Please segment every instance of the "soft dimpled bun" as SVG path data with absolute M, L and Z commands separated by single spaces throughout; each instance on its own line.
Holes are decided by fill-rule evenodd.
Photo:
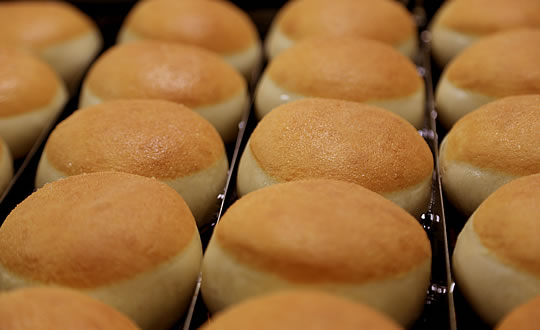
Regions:
M 404 6 L 396 1 L 388 0 L 335 0 L 331 1 L 323 0 L 299 0 L 288 2 L 280 11 L 273 23 L 265 44 L 267 56 L 273 58 L 299 41 L 309 37 L 328 35 L 336 36 L 343 35 L 352 35 L 380 41 L 389 44 L 406 56 L 411 57 L 415 54 L 417 49 L 416 30 L 414 19 Z
M 155 179 L 119 172 L 103 172 L 69 177 L 46 185 L 28 197 L 11 212 L 0 229 L 0 291 L 35 285 L 51 285 L 77 289 L 114 307 L 128 316 L 144 329 L 168 329 L 189 304 L 198 275 L 202 256 L 201 243 L 195 221 L 186 203 L 173 189 Z
M 246 195 L 235 202 L 226 212 L 218 224 L 204 256 L 202 270 L 202 295 L 210 311 L 217 311 L 251 297 L 287 288 L 307 288 L 323 290 L 363 302 L 388 315 L 402 325 L 411 325 L 422 311 L 430 278 L 431 260 L 430 244 L 426 234 L 418 221 L 401 208 L 377 194 L 355 184 L 334 180 L 308 180 L 273 185 Z
M 105 330 L 109 329 L 126 330 L 135 330 L 140 329 L 125 316 L 114 309 L 88 296 L 75 291 L 60 288 L 46 287 L 34 287 L 15 290 L 0 294 L 0 329 L 19 330 L 33 330 L 38 329 L 47 330 L 72 329 Z
M 389 330 L 403 329 L 387 317 L 367 306 L 320 291 L 304 290 L 287 290 L 250 299 L 236 305 L 213 317 L 200 330 L 251 330 L 255 329 L 262 330 L 296 330 L 300 329 L 311 330 L 337 329 L 346 330 L 368 329 Z
M 107 102 L 79 110 L 58 125 L 51 134 L 47 142 L 38 167 L 36 178 L 36 187 L 40 187 L 46 183 L 72 175 L 114 170 L 155 178 L 169 185 L 182 195 L 199 223 L 210 219 L 217 206 L 217 195 L 222 192 L 227 178 L 228 162 L 223 143 L 217 131 L 209 122 L 185 106 L 172 102 L 160 100 L 121 100 Z
M 453 268 L 457 284 L 463 294 L 481 317 L 491 325 L 495 324 L 515 307 L 540 294 L 540 246 L 538 238 L 538 229 L 540 222 L 540 174 L 518 178 L 503 186 L 487 198 L 471 216 L 458 237 L 453 257 Z
M 14 158 L 20 158 L 28 153 L 42 132 L 60 112 L 67 101 L 67 92 L 63 82 L 48 64 L 24 51 L 10 46 L 0 46 L 0 137 L 5 140 Z M 2 11 L 0 3 L 0 17 Z
M 540 322 L 540 295 L 530 300 L 525 303 L 520 305 L 514 309 L 508 314 L 504 318 L 497 326 L 495 329 L 498 330 L 535 330 L 539 328 Z
M 28 49 L 49 63 L 59 74 L 64 80 L 71 91 L 75 90 L 85 70 L 102 46 L 102 40 L 99 30 L 89 17 L 67 2 L 61 1 L 9 1 L 0 3 L 0 44 L 10 44 Z
M 197 1 L 156 0 L 152 1 L 140 1 L 131 11 L 127 17 L 119 33 L 118 42 L 122 43 L 144 39 L 152 39 L 183 42 L 196 45 L 219 54 L 226 61 L 247 77 L 251 75 L 261 60 L 261 47 L 256 27 L 247 14 L 228 1 L 215 0 Z
M 440 121 L 445 127 L 449 128 L 460 118 L 466 114 L 487 103 L 506 96 L 529 94 L 540 94 L 540 29 L 520 29 L 499 33 L 481 40 L 466 49 L 449 64 L 443 73 L 437 86 L 436 95 L 436 102 Z
M 413 63 L 391 47 L 380 42 L 352 37 L 321 37 L 305 40 L 286 50 L 272 61 L 265 71 L 257 87 L 255 99 L 256 113 L 259 119 L 281 104 L 307 97 L 319 97 L 362 102 L 382 107 L 399 115 L 418 128 L 422 127 L 424 120 L 424 85 Z
M 436 60 L 443 66 L 466 48 L 481 38 L 497 32 L 520 27 L 531 27 L 540 28 L 540 1 L 536 0 L 453 0 L 446 1 L 435 15 L 431 28 L 433 43 L 433 53 Z
M 0 136 L 0 197 L 7 186 L 8 186 L 13 175 L 13 160 L 10 151 L 8 147 Z
M 214 53 L 195 46 L 159 41 L 146 40 L 114 46 L 106 52 L 93 64 L 83 84 L 79 106 L 84 107 L 116 99 L 163 99 L 186 105 L 197 112 L 213 124 L 227 143 L 235 139 L 243 112 L 248 103 L 247 85 L 244 78 L 232 67 Z
M 338 179 L 359 184 L 386 197 L 416 216 L 426 209 L 430 196 L 433 165 L 433 157 L 427 144 L 414 128 L 403 119 L 386 110 L 354 102 L 325 99 L 305 99 L 280 106 L 267 115 L 257 126 L 251 136 L 241 158 L 238 171 L 237 188 L 240 195 L 244 195 L 252 191 L 275 183 L 314 178 Z
M 532 174 L 540 173 L 540 95 L 525 95 L 505 98 L 485 105 L 467 115 L 457 122 L 447 135 L 441 144 L 440 157 L 440 166 L 443 188 L 450 201 L 464 213 L 469 216 L 484 199 L 501 186 L 515 178 Z

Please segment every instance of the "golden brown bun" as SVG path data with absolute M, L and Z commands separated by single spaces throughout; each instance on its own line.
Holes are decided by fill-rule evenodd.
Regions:
M 115 99 L 135 99 L 139 98 L 154 99 L 163 99 L 183 104 L 199 112 L 213 124 L 223 137 L 224 133 L 219 127 L 220 123 L 213 120 L 202 112 L 203 108 L 207 108 L 213 106 L 217 107 L 236 98 L 240 98 L 240 104 L 232 109 L 223 109 L 231 113 L 221 114 L 229 117 L 227 129 L 234 130 L 232 136 L 236 135 L 236 127 L 241 117 L 246 96 L 246 83 L 243 77 L 228 64 L 215 54 L 198 47 L 174 43 L 147 40 L 116 46 L 110 49 L 99 58 L 91 68 L 84 82 L 79 106 L 83 107 Z
M 16 290 L 0 294 L 0 328 L 14 330 L 28 330 L 41 329 L 46 330 L 69 329 L 80 329 L 97 330 L 116 329 L 135 330 L 139 328 L 118 311 L 98 301 L 78 292 L 59 288 L 45 287 L 35 287 Z
M 540 296 L 537 297 L 517 307 L 504 317 L 504 319 L 497 325 L 496 330 L 533 330 L 537 329 L 540 324 Z
M 48 184 L 31 195 L 16 207 L 8 216 L 0 229 L 0 290 L 9 290 L 30 285 L 54 285 L 78 289 L 99 299 L 125 313 L 144 329 L 163 329 L 169 327 L 189 303 L 199 270 L 202 254 L 200 239 L 194 219 L 184 200 L 171 188 L 155 179 L 119 172 L 102 172 L 73 176 Z
M 60 1 L 16 1 L 0 3 L 0 43 L 14 45 L 28 49 L 49 63 L 60 75 L 65 80 L 70 91 L 74 92 L 81 78 L 84 71 L 101 47 L 102 39 L 98 29 L 91 19 L 75 7 L 66 2 Z
M 24 156 L 30 149 L 41 132 L 62 109 L 67 99 L 67 93 L 63 82 L 50 66 L 41 60 L 27 52 L 15 47 L 5 45 L 0 47 L 0 135 L 7 143 L 14 157 L 18 158 Z
M 300 97 L 320 97 L 372 103 L 388 109 L 399 114 L 418 127 L 422 126 L 424 116 L 423 97 L 418 100 L 410 98 L 424 93 L 424 86 L 413 63 L 391 47 L 380 42 L 357 38 L 341 36 L 343 37 L 321 37 L 307 39 L 286 50 L 273 60 L 266 69 L 256 91 L 256 105 L 258 117 L 261 118 L 277 106 Z M 273 93 L 266 80 L 281 91 Z M 382 103 L 392 101 L 397 104 L 390 105 Z M 293 94 L 289 97 L 283 97 L 288 94 Z
M 249 330 L 253 329 L 266 330 L 279 329 L 283 330 L 304 329 L 308 330 L 325 329 L 340 329 L 344 330 L 363 329 L 397 330 L 402 328 L 383 315 L 369 307 L 341 298 L 318 291 L 302 290 L 290 290 L 250 299 L 216 315 L 201 328 L 201 330 L 213 330 L 226 329 Z
M 433 49 L 435 57 L 442 66 L 448 63 L 451 59 L 480 38 L 500 31 L 522 27 L 533 27 L 540 28 L 540 3 L 536 0 L 456 0 L 454 1 L 446 1 L 435 16 L 431 28 L 433 35 Z
M 378 195 L 355 184 L 334 180 L 309 180 L 273 185 L 256 191 L 241 198 L 229 208 L 217 226 L 203 261 L 203 276 L 202 291 L 205 302 L 213 312 L 252 296 L 286 288 L 302 287 L 323 289 L 363 301 L 390 315 L 402 324 L 410 324 L 418 315 L 422 307 L 428 282 L 431 253 L 429 241 L 423 229 L 414 218 L 398 206 Z M 380 291 L 374 288 L 382 282 L 386 283 Z M 407 280 L 409 275 L 414 276 L 413 280 Z
M 216 197 L 223 189 L 227 177 L 228 163 L 223 143 L 218 133 L 210 123 L 190 109 L 180 104 L 161 100 L 117 100 L 79 110 L 58 125 L 51 134 L 45 147 L 36 176 L 36 187 L 63 177 L 80 174 L 115 170 L 155 178 L 170 185 L 182 195 L 192 210 L 197 221 L 202 223 L 215 209 Z
M 289 45 L 309 37 L 327 35 L 337 36 L 342 35 L 352 35 L 380 41 L 398 48 L 408 41 L 414 44 L 405 52 L 407 56 L 412 56 L 416 49 L 415 34 L 416 28 L 412 15 L 400 4 L 394 1 L 384 0 L 373 1 L 343 0 L 326 1 L 322 0 L 300 0 L 289 2 L 281 9 L 273 23 L 267 42 L 267 54 L 273 58 L 287 47 L 279 44 L 278 37 L 287 40 Z
M 540 58 L 540 29 L 519 29 L 503 32 L 484 38 L 465 50 L 450 63 L 444 71 L 437 87 L 436 100 L 441 121 L 448 129 L 461 117 L 486 103 L 501 97 L 528 94 L 540 94 L 540 70 L 538 66 L 538 58 Z
M 428 146 L 412 125 L 396 115 L 386 110 L 354 102 L 325 99 L 305 99 L 283 105 L 273 110 L 259 123 L 251 136 L 246 152 L 250 152 L 263 173 L 277 182 L 283 182 L 313 178 L 332 178 L 356 183 L 381 194 L 390 194 L 406 190 L 421 183 L 430 181 L 433 168 L 433 158 Z M 253 171 L 244 167 L 244 155 L 240 164 L 238 189 L 241 195 L 260 187 L 245 187 L 242 180 L 253 182 Z M 399 205 L 409 210 L 416 209 L 419 205 Z M 419 194 L 429 196 L 429 189 Z M 425 201 L 421 208 L 426 206 Z
M 9 184 L 12 178 L 13 174 L 13 160 L 9 149 L 4 141 L 0 136 L 0 197 L 4 191 Z
M 233 4 L 226 1 L 218 1 L 212 0 L 198 1 L 156 0 L 139 2 L 132 10 L 126 19 L 123 28 L 138 35 L 142 38 L 175 41 L 196 45 L 220 54 L 232 54 L 247 49 L 259 41 L 256 28 L 249 16 Z
M 440 161 L 443 186 L 450 200 L 465 213 L 470 215 L 487 196 L 505 183 L 517 177 L 533 174 L 540 172 L 540 95 L 525 95 L 504 98 L 487 104 L 470 113 L 457 122 L 446 136 L 441 146 Z
M 493 193 L 482 203 L 471 217 L 460 234 L 455 248 L 453 265 L 457 283 L 463 293 L 482 318 L 492 325 L 496 324 L 500 319 L 514 308 L 540 293 L 540 246 L 538 242 L 537 228 L 540 214 L 540 173 L 517 179 L 503 186 Z

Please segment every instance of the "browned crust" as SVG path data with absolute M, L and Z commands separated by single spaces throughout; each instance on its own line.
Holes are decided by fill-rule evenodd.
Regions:
M 247 194 L 230 207 L 218 225 L 214 237 L 228 254 L 234 257 L 239 262 L 295 282 L 309 283 L 336 281 L 351 283 L 359 283 L 391 277 L 408 272 L 430 258 L 431 254 L 430 245 L 425 232 L 416 220 L 404 210 L 381 196 L 355 184 L 333 180 L 312 180 L 277 184 Z
M 537 330 L 540 323 L 540 296 L 537 297 L 519 306 L 514 309 L 497 325 L 496 330 Z
M 45 147 L 45 153 L 50 163 L 58 170 L 68 175 L 113 170 L 162 179 L 177 179 L 206 169 L 224 156 L 225 150 L 220 136 L 212 125 L 192 110 L 180 104 L 161 100 L 118 100 L 79 110 L 58 125 L 52 133 Z
M 6 270 L 25 279 L 48 284 L 56 284 L 79 288 L 93 288 L 130 278 L 140 273 L 150 271 L 178 254 L 198 235 L 194 219 L 186 203 L 173 189 L 154 179 L 117 172 L 108 172 L 74 176 L 48 184 L 34 193 L 13 210 L 0 228 L 0 262 Z
M 376 40 L 395 45 L 415 36 L 415 24 L 411 14 L 400 4 L 396 1 L 382 0 L 373 1 L 367 0 L 335 0 L 331 1 L 323 0 L 298 0 L 288 2 L 278 15 L 276 23 L 280 30 L 289 38 L 295 40 L 301 40 L 311 36 L 332 35 L 342 35 L 349 34 Z
M 34 287 L 11 291 L 0 294 L 0 328 L 14 330 L 28 330 L 41 329 L 45 330 L 68 329 L 118 329 L 135 330 L 139 328 L 124 315 L 109 306 L 81 293 L 65 289 L 48 287 Z
M 538 227 L 540 212 L 540 173 L 514 180 L 500 188 L 487 198 L 479 207 L 473 216 L 473 223 L 474 229 L 483 245 L 505 262 L 517 268 L 540 277 L 540 240 L 538 240 Z
M 451 83 L 462 89 L 495 97 L 500 97 L 525 94 L 540 94 L 540 67 L 539 63 L 540 53 L 540 29 L 521 29 L 503 32 L 480 40 L 467 48 L 450 63 L 445 74 Z
M 258 40 L 257 30 L 248 15 L 231 3 L 217 0 L 197 1 L 156 0 L 152 1 L 140 1 L 130 13 L 126 20 L 124 28 L 144 38 L 184 42 L 202 47 L 223 54 L 233 53 L 242 51 L 256 44 Z
M 446 137 L 445 159 L 467 163 L 480 168 L 495 170 L 514 175 L 522 176 L 536 173 L 540 173 L 540 95 L 521 96 L 509 97 L 489 103 L 464 117 L 456 123 Z
M 251 299 L 236 305 L 215 316 L 203 326 L 201 330 L 214 330 L 225 329 L 248 330 L 255 329 L 266 330 L 329 329 L 353 330 L 362 329 L 396 330 L 403 329 L 392 320 L 368 306 L 350 301 L 344 298 L 317 291 L 284 291 Z
M 244 79 L 237 71 L 215 54 L 198 47 L 173 43 L 146 40 L 116 46 L 111 48 L 98 59 L 91 68 L 85 81 L 85 87 L 98 97 L 104 100 L 135 98 L 163 99 L 183 104 L 193 108 L 206 105 L 212 105 L 226 100 L 246 89 L 246 83 Z
M 251 152 L 264 172 L 279 181 L 289 181 L 313 178 L 330 178 L 353 182 L 379 193 L 392 192 L 410 188 L 430 177 L 433 169 L 433 158 L 428 146 L 417 132 L 414 127 L 401 118 L 386 110 L 358 103 L 325 99 L 304 99 L 278 107 L 264 117 L 253 132 L 250 142 Z
M 452 1 L 447 1 L 441 9 L 440 18 L 438 24 L 459 32 L 472 35 L 484 35 L 507 29 L 522 27 L 540 27 L 540 2 L 536 0 L 454 0 Z
M 381 100 L 397 98 L 411 95 L 421 88 L 421 80 L 412 62 L 390 46 L 374 41 L 352 37 L 318 37 L 302 41 L 286 50 L 274 59 L 268 67 L 266 72 L 279 87 L 307 96 L 311 96 L 342 99 L 354 101 Z
M 0 118 L 19 115 L 36 110 L 42 107 L 49 105 L 58 92 L 61 82 L 57 74 L 44 62 L 30 54 L 22 50 L 9 46 L 5 45 L 0 47 Z M 2 12 L 0 3 L 0 13 Z
M 60 1 L 18 1 L 14 2 L 6 2 L 0 3 L 0 43 L 10 43 L 35 49 L 40 49 L 79 37 L 88 32 L 97 29 L 94 23 L 84 14 L 75 7 L 66 2 Z

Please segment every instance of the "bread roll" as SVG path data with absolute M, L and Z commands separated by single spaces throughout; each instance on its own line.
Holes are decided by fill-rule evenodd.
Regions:
M 441 123 L 448 129 L 458 120 L 466 114 L 487 103 L 506 96 L 530 94 L 540 94 L 540 29 L 520 29 L 500 33 L 484 38 L 465 50 L 450 63 L 444 71 L 437 86 L 436 95 L 436 103 Z
M 225 61 L 234 67 L 248 79 L 261 61 L 261 46 L 256 27 L 247 14 L 230 2 L 216 0 L 200 1 L 156 0 L 138 2 L 128 15 L 118 35 L 118 42 L 122 43 L 144 39 L 152 39 L 181 42 L 196 45 L 219 54 Z
M 124 313 L 144 329 L 168 329 L 189 304 L 199 271 L 202 254 L 201 244 L 195 221 L 186 203 L 173 189 L 154 179 L 118 172 L 103 172 L 69 177 L 46 185 L 19 204 L 8 216 L 0 229 L 0 290 L 4 291 L 32 285 L 53 285 L 79 290 L 112 306 Z
M 275 293 L 249 299 L 218 314 L 204 325 L 200 330 L 218 330 L 222 329 L 249 330 L 255 329 L 262 330 L 292 330 L 303 329 L 307 330 L 336 329 L 347 330 L 364 329 L 393 330 L 403 329 L 390 319 L 367 306 L 319 291 L 303 290 L 287 290 L 282 292 Z
M 430 197 L 433 162 L 433 157 L 427 144 L 413 127 L 403 119 L 386 110 L 353 102 L 324 99 L 305 99 L 281 106 L 275 109 L 258 124 L 251 136 L 240 160 L 237 181 L 237 192 L 242 196 L 252 191 L 274 183 L 316 178 L 338 179 L 359 184 L 388 198 L 414 215 L 418 215 L 426 210 Z
M 46 330 L 69 329 L 86 329 L 105 330 L 109 329 L 126 330 L 135 330 L 139 329 L 135 324 L 119 312 L 101 302 L 75 291 L 50 287 L 35 287 L 16 290 L 0 294 L 0 328 L 14 330 L 30 330 L 41 329 Z
M 3 45 L 0 49 L 0 137 L 5 140 L 14 158 L 20 158 L 26 155 L 30 150 L 42 132 L 62 110 L 68 98 L 64 83 L 52 69 L 49 65 L 23 50 Z M 5 4 L 0 4 L 0 18 L 2 14 L 2 6 Z M 4 23 L 0 20 L 0 25 Z
M 201 289 L 205 303 L 212 313 L 252 297 L 280 290 L 292 288 L 320 289 L 363 302 L 388 315 L 402 325 L 411 325 L 422 311 L 430 277 L 431 254 L 430 243 L 421 225 L 413 217 L 393 203 L 358 185 L 336 180 L 310 180 L 273 185 L 243 196 L 229 208 L 218 224 L 204 256 L 202 268 L 203 276 Z
M 272 59 L 284 50 L 304 39 L 310 37 L 328 35 L 336 36 L 345 35 L 352 35 L 380 41 L 394 47 L 405 56 L 412 57 L 416 54 L 417 49 L 416 28 L 414 19 L 404 6 L 393 0 L 379 0 L 375 1 L 365 0 L 335 0 L 331 1 L 321 0 L 300 0 L 288 2 L 280 11 L 274 20 L 265 44 L 267 56 Z
M 531 27 L 540 28 L 540 2 L 536 0 L 455 0 L 444 2 L 436 14 L 430 28 L 432 35 L 432 46 L 434 57 L 441 66 L 445 65 L 466 48 L 483 37 L 510 29 L 522 27 Z
M 382 107 L 396 113 L 418 128 L 422 127 L 424 120 L 424 85 L 413 63 L 391 47 L 382 43 L 353 37 L 320 37 L 302 41 L 282 53 L 271 62 L 263 74 L 257 87 L 255 99 L 256 113 L 259 119 L 281 104 L 307 97 L 320 97 L 362 102 Z
M 518 177 L 540 173 L 540 95 L 526 95 L 505 98 L 485 105 L 467 115 L 457 122 L 446 136 L 441 144 L 440 153 L 440 170 L 444 191 L 451 202 L 465 214 L 469 217 L 481 202 L 502 185 Z
M 63 78 L 71 92 L 75 91 L 85 70 L 102 46 L 102 38 L 97 27 L 91 19 L 75 7 L 67 2 L 61 1 L 15 1 L 0 3 L 0 43 L 16 45 L 30 50 L 50 64 L 59 74 Z
M 13 175 L 13 160 L 10 152 L 8 147 L 5 143 L 0 136 L 0 197 L 9 184 Z
M 83 84 L 79 106 L 84 107 L 101 103 L 108 100 L 141 98 L 152 99 L 163 99 L 186 105 L 197 112 L 215 126 L 226 143 L 235 140 L 238 130 L 238 124 L 248 103 L 247 85 L 243 77 L 217 55 L 198 47 L 173 43 L 147 40 L 115 46 L 103 54 L 92 66 Z
M 187 107 L 173 102 L 158 100 L 118 100 L 104 103 L 77 111 L 57 126 L 51 134 L 47 142 L 38 167 L 36 178 L 36 187 L 40 187 L 49 182 L 72 175 L 115 170 L 155 178 L 167 184 L 180 193 L 189 206 L 199 224 L 206 223 L 217 209 L 217 195 L 223 191 L 227 177 L 228 162 L 223 143 L 218 133 L 210 123 Z
M 525 303 L 517 307 L 504 317 L 504 319 L 496 326 L 495 330 L 533 330 L 537 329 L 540 324 L 540 296 L 536 296 L 538 297 L 532 299 Z
M 540 294 L 540 246 L 538 238 L 538 225 L 540 221 L 540 174 L 518 178 L 501 187 L 486 199 L 469 219 L 458 237 L 453 257 L 453 268 L 458 287 L 479 315 L 489 324 L 493 326 L 515 307 Z

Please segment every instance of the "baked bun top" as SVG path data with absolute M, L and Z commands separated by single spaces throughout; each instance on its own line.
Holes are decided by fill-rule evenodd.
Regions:
M 0 43 L 11 43 L 35 49 L 41 49 L 61 43 L 79 37 L 84 34 L 97 28 L 90 18 L 88 17 L 71 4 L 63 1 L 19 1 L 15 2 L 4 2 L 0 3 Z
M 540 27 L 540 2 L 536 0 L 455 0 L 451 1 L 446 1 L 440 12 L 437 24 L 459 32 L 476 36 L 484 35 L 507 29 L 522 27 Z
M 258 36 L 256 28 L 248 15 L 231 3 L 217 0 L 196 1 L 160 0 L 139 2 L 129 14 L 123 27 L 143 38 L 176 41 L 192 44 L 208 49 L 221 54 L 234 53 L 245 50 L 258 42 Z
M 537 230 L 540 219 L 540 173 L 516 179 L 498 189 L 483 202 L 472 216 L 474 229 L 482 244 L 505 263 L 526 272 L 533 274 L 537 277 L 540 276 L 540 247 Z
M 519 306 L 514 309 L 508 314 L 505 317 L 495 328 L 497 330 L 536 330 L 540 322 L 540 296 L 536 296 L 538 297 L 532 299 L 525 303 Z
M 68 175 L 113 170 L 162 179 L 174 179 L 198 172 L 210 166 L 223 157 L 225 153 L 224 145 L 219 134 L 211 124 L 192 110 L 180 104 L 162 100 L 118 100 L 104 103 L 79 110 L 58 125 L 51 134 L 45 148 L 45 153 L 50 163 L 58 170 Z
M 189 107 L 196 107 L 223 102 L 246 89 L 246 83 L 243 77 L 231 66 L 214 53 L 195 46 L 159 41 L 146 40 L 114 46 L 107 51 L 93 64 L 84 83 L 84 88 L 90 89 L 93 94 L 104 100 L 134 98 L 164 99 L 184 104 Z
M 540 94 L 540 68 L 539 64 L 540 52 L 540 29 L 520 29 L 516 30 L 506 31 L 482 39 L 467 48 L 449 63 L 445 75 L 450 82 L 460 88 L 495 97 L 500 97 L 525 94 Z
M 368 0 L 298 0 L 288 2 L 279 12 L 275 23 L 279 30 L 290 39 L 297 41 L 308 37 L 326 35 L 353 35 L 392 44 L 401 43 L 414 36 L 416 28 L 412 16 L 402 5 L 395 1 L 383 0 L 372 1 Z
M 18 205 L 8 216 L 0 229 L 0 264 L 8 271 L 27 280 L 68 286 L 78 288 L 92 288 L 130 278 L 142 272 L 149 271 L 180 253 L 198 234 L 195 221 L 187 205 L 179 194 L 165 184 L 154 179 L 118 172 L 107 172 L 73 176 L 47 184 Z
M 19 115 L 36 110 L 49 105 L 57 94 L 63 83 L 55 71 L 45 62 L 25 51 L 11 46 L 4 45 L 0 47 L 0 117 L 9 117 Z M 0 5 L 0 17 L 2 14 L 1 3 Z
M 506 173 L 520 176 L 540 173 L 540 95 L 524 95 L 504 98 L 487 104 L 461 118 L 453 127 L 446 137 L 445 148 L 445 159 L 468 163 L 477 167 L 501 171 Z
M 390 46 L 376 41 L 345 36 L 341 37 L 322 37 L 310 38 L 300 42 L 279 54 L 269 65 L 265 73 L 280 87 L 302 95 L 351 100 L 351 101 L 384 100 L 408 96 L 418 91 L 422 86 L 422 82 L 413 63 L 406 57 Z
M 269 330 L 277 329 L 286 330 L 304 329 L 308 330 L 323 329 L 340 329 L 344 330 L 363 329 L 397 330 L 402 328 L 393 321 L 379 312 L 368 306 L 326 293 L 317 291 L 299 290 L 287 290 L 250 299 L 236 305 L 213 317 L 201 330 L 210 330 L 229 329 L 246 330 L 250 329 Z
M 103 330 L 107 329 L 134 330 L 139 328 L 125 316 L 111 307 L 82 293 L 66 289 L 49 287 L 31 287 L 0 293 L 0 328 L 14 330 L 26 330 L 41 329 L 46 330 L 69 329 L 88 329 Z
M 313 178 L 330 178 L 353 182 L 380 193 L 397 191 L 408 188 L 421 182 L 431 175 L 433 168 L 433 160 L 431 152 L 427 144 L 412 125 L 400 117 L 384 109 L 348 101 L 315 98 L 296 101 L 277 107 L 262 119 L 255 129 L 250 139 L 250 149 L 259 166 L 270 176 L 280 181 L 288 181 Z
M 276 274 L 292 282 L 314 283 L 329 281 L 356 283 L 382 279 L 405 273 L 429 259 L 431 255 L 430 243 L 422 227 L 409 213 L 383 197 L 356 184 L 334 180 L 309 180 L 272 185 L 252 192 L 241 198 L 228 209 L 216 228 L 215 236 L 220 246 L 238 261 L 264 271 Z

